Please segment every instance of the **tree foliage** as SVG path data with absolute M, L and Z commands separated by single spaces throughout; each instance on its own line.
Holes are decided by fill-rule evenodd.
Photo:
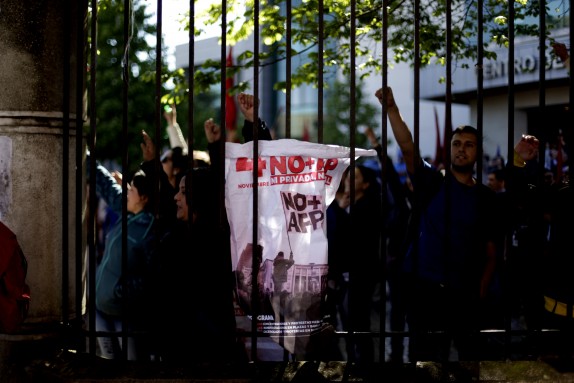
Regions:
M 99 159 L 113 160 L 121 164 L 121 156 L 127 145 L 130 172 L 136 170 L 142 159 L 140 146 L 142 129 L 146 131 L 161 148 L 169 147 L 169 143 L 164 121 L 161 117 L 161 137 L 155 138 L 156 106 L 156 45 L 157 30 L 154 18 L 150 16 L 146 9 L 146 2 L 136 0 L 131 3 L 130 32 L 129 50 L 126 56 L 129 68 L 127 104 L 128 116 L 128 140 L 124 143 L 122 131 L 123 95 L 124 84 L 123 73 L 124 51 L 124 0 L 100 0 L 98 4 L 97 60 L 96 73 L 96 110 L 89 112 L 97 117 L 97 135 L 96 154 Z M 177 104 L 177 115 L 184 137 L 188 138 L 189 126 L 187 121 L 188 111 L 188 81 L 186 72 L 182 69 L 169 71 L 163 58 L 167 55 L 165 47 L 162 52 L 161 105 Z M 194 119 L 193 128 L 195 149 L 204 149 L 207 145 L 202 122 L 209 118 L 218 119 L 220 111 L 218 94 L 206 87 L 194 100 Z M 165 87 L 167 83 L 175 84 L 175 91 Z M 214 83 L 217 79 L 211 78 L 209 82 Z
M 351 36 L 351 0 L 324 0 L 324 34 L 325 48 L 321 56 L 317 51 L 319 32 L 319 0 L 303 0 L 293 2 L 291 23 L 292 27 L 291 41 L 293 45 L 292 56 L 303 55 L 307 64 L 297 67 L 292 76 L 292 86 L 296 87 L 302 84 L 317 84 L 318 62 L 322 60 L 326 72 L 335 67 L 347 75 L 353 70 L 362 78 L 382 73 L 382 43 L 383 33 L 382 0 L 366 0 L 356 1 L 355 36 Z M 447 0 L 420 0 L 419 16 L 420 24 L 419 57 L 421 67 L 433 64 L 445 65 L 447 52 L 446 42 Z M 415 62 L 414 21 L 415 17 L 414 0 L 396 0 L 388 2 L 388 47 L 391 53 L 389 58 L 391 62 Z M 262 67 L 273 64 L 286 56 L 286 0 L 261 0 L 259 4 L 260 40 L 270 48 L 260 52 L 258 64 Z M 451 23 L 452 35 L 451 56 L 454 61 L 473 60 L 477 57 L 478 10 L 476 0 L 448 0 L 451 6 Z M 486 59 L 495 58 L 494 47 L 508 44 L 508 0 L 484 0 L 484 55 Z M 254 32 L 254 0 L 227 0 L 226 5 L 226 40 L 229 46 L 246 39 Z M 531 0 L 515 0 L 515 36 L 537 36 L 539 32 L 538 22 L 539 2 Z M 195 74 L 196 86 L 200 88 L 219 81 L 220 62 L 207 62 Z M 546 6 L 547 18 L 546 36 L 568 12 L 567 2 L 552 7 Z M 209 17 L 206 24 L 221 25 L 222 2 L 215 2 L 208 10 Z M 238 58 L 243 68 L 253 67 L 253 51 L 245 51 Z M 351 69 L 350 57 L 352 47 L 349 42 L 352 37 L 356 43 L 355 52 L 357 65 Z M 196 30 L 195 35 L 200 36 L 203 30 Z M 284 82 L 275 86 L 284 89 Z
M 351 117 L 350 104 L 351 106 L 350 93 L 351 86 L 349 81 L 340 82 L 338 80 L 328 92 L 327 103 L 326 108 L 324 130 L 324 142 L 330 144 L 335 144 L 345 146 L 350 146 L 350 135 Z M 379 125 L 380 109 L 375 107 L 370 103 L 365 101 L 365 97 L 362 91 L 363 87 L 360 80 L 356 85 L 355 96 L 355 118 L 356 126 L 362 128 L 369 127 L 373 128 Z M 356 132 L 355 140 L 356 146 L 369 148 L 369 144 L 365 136 L 359 132 Z
M 95 115 L 97 122 L 96 155 L 99 159 L 114 160 L 121 164 L 121 155 L 127 146 L 129 162 L 129 171 L 136 170 L 142 159 L 140 146 L 142 129 L 153 137 L 155 129 L 155 87 L 156 59 L 155 42 L 152 46 L 149 41 L 154 41 L 156 34 L 156 26 L 148 20 L 144 3 L 135 1 L 131 13 L 131 22 L 129 48 L 124 56 L 124 2 L 116 0 L 104 0 L 98 2 L 98 10 L 96 84 L 96 110 L 89 113 Z M 124 85 L 126 79 L 128 85 L 127 104 L 128 124 L 127 129 L 127 141 L 123 140 L 122 126 Z M 123 69 L 127 62 L 128 68 L 128 78 L 124 79 Z M 164 88 L 161 92 L 168 92 Z
M 129 49 L 128 141 L 121 141 L 123 32 L 123 1 L 103 0 L 98 3 L 98 49 L 96 107 L 98 126 L 97 155 L 102 158 L 119 159 L 123 144 L 128 145 L 131 163 L 136 165 L 141 157 L 139 146 L 141 129 L 153 133 L 155 122 L 155 48 L 156 26 L 145 13 L 145 1 L 133 0 L 132 36 Z M 355 35 L 351 36 L 351 0 L 324 0 L 323 26 L 324 50 L 320 54 L 317 50 L 319 39 L 319 0 L 296 0 L 291 10 L 291 54 L 303 63 L 293 68 L 291 83 L 293 88 L 306 84 L 318 85 L 320 59 L 327 75 L 337 72 L 346 77 L 354 70 L 359 82 L 373 75 L 380 75 L 382 68 L 383 31 L 382 0 L 364 0 L 355 2 Z M 420 23 L 419 58 L 421 67 L 433 64 L 445 65 L 447 51 L 446 42 L 447 0 L 420 0 Z M 267 46 L 259 52 L 258 65 L 262 67 L 273 65 L 286 58 L 286 2 L 282 0 L 261 0 L 259 4 L 260 41 Z M 388 3 L 387 37 L 390 62 L 415 62 L 414 17 L 414 0 L 395 0 Z M 194 104 L 194 136 L 199 148 L 203 141 L 203 122 L 205 118 L 218 116 L 217 97 L 211 90 L 214 85 L 221 83 L 221 60 L 209 60 L 200 67 L 193 68 Z M 454 61 L 475 60 L 477 53 L 477 2 L 469 0 L 448 0 L 452 9 L 450 26 L 452 30 L 451 56 Z M 495 58 L 494 48 L 508 43 L 508 2 L 504 0 L 484 0 L 484 54 L 486 59 Z M 249 38 L 254 32 L 254 1 L 227 0 L 226 5 L 226 41 L 229 46 Z M 162 82 L 175 84 L 173 89 L 164 89 L 161 103 L 178 103 L 179 122 L 187 135 L 186 102 L 189 92 L 189 74 L 180 68 L 170 73 L 162 63 Z M 539 2 L 532 0 L 515 0 L 515 36 L 538 36 Z M 553 41 L 549 32 L 568 14 L 567 4 L 558 1 L 546 6 L 548 42 Z M 255 58 L 253 51 L 246 50 L 236 57 L 236 65 L 226 68 L 228 78 L 253 66 Z M 207 11 L 208 18 L 202 26 L 221 25 L 222 2 L 214 2 Z M 234 94 L 248 89 L 248 82 L 235 82 Z M 355 43 L 356 66 L 351 67 L 351 38 Z M 334 127 L 346 126 L 338 111 Z M 279 81 L 273 85 L 276 90 L 285 90 L 286 82 Z M 338 139 L 336 129 L 331 132 L 325 130 L 326 138 L 333 132 L 333 143 Z M 336 93 L 343 96 L 341 85 L 334 85 Z M 194 33 L 198 38 L 204 31 L 196 28 Z M 345 106 L 334 106 L 344 111 Z M 358 125 L 364 123 L 358 118 Z
M 208 119 L 212 118 L 216 123 L 221 125 L 219 119 L 221 111 L 219 94 L 212 90 L 208 90 L 199 95 L 195 95 L 193 102 L 193 109 L 194 113 L 193 118 L 194 122 L 191 127 L 193 130 L 193 145 L 196 150 L 206 150 L 207 146 L 207 141 L 204 130 L 204 122 Z M 177 118 L 184 137 L 187 138 L 189 135 L 190 126 L 188 122 L 189 105 L 187 96 L 178 97 L 177 100 L 171 96 L 164 96 L 165 101 L 171 104 L 177 104 Z M 167 143 L 168 138 L 166 134 L 163 141 Z

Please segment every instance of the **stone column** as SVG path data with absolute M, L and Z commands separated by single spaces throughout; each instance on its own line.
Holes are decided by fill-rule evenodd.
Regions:
M 63 128 L 65 60 L 70 62 L 70 95 L 68 103 L 71 113 L 76 113 L 76 35 L 78 14 L 85 20 L 85 9 L 78 10 L 80 1 L 49 0 L 35 1 L 5 0 L 0 3 L 0 219 L 16 234 L 28 261 L 28 281 L 32 296 L 28 318 L 22 334 L 15 338 L 0 334 L 0 340 L 20 339 L 25 333 L 47 334 L 46 330 L 62 320 L 62 257 L 65 245 L 69 249 L 70 269 L 70 310 L 74 311 L 75 277 L 74 251 L 76 240 L 82 240 L 83 234 L 75 232 L 76 213 L 75 208 L 76 193 L 75 182 L 75 115 L 70 115 L 69 159 L 63 158 L 64 132 Z M 69 208 L 69 225 L 63 228 L 62 209 L 65 203 Z M 69 170 L 69 188 L 63 193 L 63 171 L 65 165 Z M 65 34 L 66 6 L 70 17 L 70 29 Z M 62 244 L 63 229 L 69 232 L 69 243 Z M 65 48 L 65 41 L 70 41 L 69 58 Z M 86 192 L 80 191 L 82 199 Z

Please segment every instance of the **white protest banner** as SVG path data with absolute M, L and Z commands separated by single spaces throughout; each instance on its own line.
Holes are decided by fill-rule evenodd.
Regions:
M 239 307 L 249 318 L 253 316 L 252 287 L 252 270 L 254 252 L 259 268 L 257 278 L 259 301 L 257 307 L 258 331 L 269 335 L 278 343 L 292 353 L 305 352 L 310 336 L 323 332 L 327 326 L 321 307 L 326 289 L 328 266 L 326 228 L 326 209 L 333 200 L 344 172 L 350 164 L 350 148 L 312 143 L 288 139 L 271 141 L 260 141 L 258 160 L 258 241 L 255 253 L 253 243 L 253 143 L 240 144 L 226 143 L 226 190 L 225 203 L 231 231 L 231 247 L 232 265 L 236 280 L 236 291 Z M 355 149 L 356 157 L 377 155 L 374 150 Z

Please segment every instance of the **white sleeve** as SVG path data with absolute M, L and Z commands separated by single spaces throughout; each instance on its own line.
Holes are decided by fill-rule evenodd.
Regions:
M 171 148 L 178 147 L 182 147 L 185 153 L 188 151 L 188 146 L 186 141 L 183 136 L 182 132 L 178 123 L 173 124 L 175 125 L 168 125 L 167 129 L 170 145 Z

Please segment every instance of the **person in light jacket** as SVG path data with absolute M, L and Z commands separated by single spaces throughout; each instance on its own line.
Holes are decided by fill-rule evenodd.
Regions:
M 96 331 L 122 332 L 123 318 L 126 318 L 129 332 L 145 332 L 148 328 L 147 320 L 149 316 L 146 308 L 152 282 L 155 242 L 155 218 L 153 212 L 153 182 L 141 169 L 133 177 L 127 188 L 127 263 L 124 269 L 122 237 L 123 237 L 123 219 L 119 219 L 106 238 L 106 245 L 102 259 L 96 271 L 96 293 L 95 297 L 96 313 Z M 118 215 L 122 216 L 122 188 L 107 169 L 98 164 L 96 176 L 96 192 Z M 130 336 L 128 340 L 127 356 L 129 360 L 144 360 L 149 358 L 150 353 L 145 336 Z M 105 358 L 120 358 L 122 348 L 122 338 L 119 333 L 116 337 L 98 337 L 100 355 Z

